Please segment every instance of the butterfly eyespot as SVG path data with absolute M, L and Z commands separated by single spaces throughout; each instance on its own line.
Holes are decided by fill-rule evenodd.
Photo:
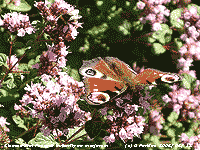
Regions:
M 169 83 L 171 83 L 179 81 L 179 76 L 174 74 L 166 74 L 168 75 L 163 75 L 161 79 L 161 81 Z
M 110 97 L 107 93 L 99 92 L 95 92 L 91 93 L 88 97 L 88 102 L 92 105 L 99 105 L 109 101 Z
M 87 75 L 94 76 L 96 75 L 96 71 L 92 69 L 87 69 L 85 72 Z
M 105 75 L 99 71 L 94 69 L 90 67 L 86 67 L 88 68 L 84 68 L 80 70 L 80 72 L 83 76 L 87 77 L 100 78 L 104 77 Z

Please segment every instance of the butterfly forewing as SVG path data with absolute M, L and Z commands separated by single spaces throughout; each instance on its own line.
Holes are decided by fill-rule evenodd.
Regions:
M 112 70 L 110 68 L 106 62 L 100 57 L 93 59 L 89 61 L 85 61 L 83 62 L 83 66 L 79 70 L 82 75 L 88 77 L 92 77 L 96 78 L 112 80 L 119 81 L 119 78 L 116 73 Z M 94 72 L 97 74 L 92 75 L 86 74 L 90 71 L 90 72 Z
M 137 73 L 130 68 L 130 66 L 129 66 L 124 62 L 116 58 L 110 57 L 106 57 L 105 60 L 105 62 L 109 65 L 110 69 L 114 71 L 120 79 L 122 81 L 124 77 L 133 78 L 135 77 Z
M 162 72 L 157 70 L 151 69 L 145 69 L 144 71 L 136 75 L 135 80 L 137 83 L 138 84 L 146 84 L 153 83 L 157 80 L 156 79 L 160 78 L 164 75 L 166 74 Z

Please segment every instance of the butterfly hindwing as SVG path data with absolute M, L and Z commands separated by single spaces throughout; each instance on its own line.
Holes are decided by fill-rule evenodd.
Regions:
M 94 105 L 98 105 L 97 101 L 101 104 L 107 102 L 113 97 L 120 93 L 120 91 L 124 88 L 124 84 L 120 82 L 112 80 L 108 80 L 96 78 L 85 78 L 84 81 L 86 89 L 86 99 L 89 103 Z

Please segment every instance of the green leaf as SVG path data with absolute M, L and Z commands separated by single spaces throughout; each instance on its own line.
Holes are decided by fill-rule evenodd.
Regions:
M 31 67 L 37 63 L 35 59 L 31 59 L 28 63 L 28 68 L 31 69 L 33 68 Z
M 160 145 L 159 138 L 158 136 L 154 135 L 149 138 L 150 140 L 151 141 L 157 145 Z
M 73 136 L 73 134 L 79 130 L 79 129 L 83 127 L 76 127 L 73 129 L 74 128 L 69 128 L 69 134 L 68 132 L 67 138 L 71 138 L 69 137 Z M 74 139 L 79 137 L 87 133 L 86 132 L 84 129 L 82 130 L 77 134 L 69 141 L 72 141 Z M 83 138 L 80 138 L 77 140 L 81 140 Z
M 169 122 L 173 122 L 177 120 L 179 115 L 175 112 L 173 112 L 175 111 L 171 112 L 167 119 Z
M 24 63 L 20 63 L 18 67 L 19 70 L 23 71 L 27 71 L 28 69 L 28 64 Z
M 29 47 L 18 49 L 16 51 L 17 57 L 21 57 L 25 52 L 26 50 L 31 48 L 30 45 Z
M 90 120 L 86 122 L 85 126 L 85 130 L 91 139 L 92 138 L 93 138 L 99 135 L 101 131 L 102 126 L 103 124 L 99 118 L 98 120 L 93 121 L 95 120 Z
M 143 138 L 145 139 L 143 140 L 149 140 L 150 136 L 150 133 L 146 133 L 148 134 L 144 134 Z
M 27 132 L 28 130 L 28 129 L 24 124 L 24 120 L 23 120 L 18 116 L 15 115 L 12 117 L 14 121 L 18 126 L 19 127 L 20 127 L 26 130 Z
M 177 122 L 173 125 L 176 126 L 178 127 L 176 128 L 180 128 L 184 125 L 182 123 L 178 122 Z
M 12 79 L 9 79 L 3 82 L 8 85 L 6 86 L 10 89 L 12 89 L 16 87 L 16 84 L 14 82 L 14 78 L 10 78 Z M 11 74 L 10 72 L 9 74 Z
M 92 108 L 90 104 L 89 106 L 88 104 L 85 100 L 81 99 L 77 101 L 77 105 L 78 104 L 80 109 L 87 112 L 92 112 Z
M 61 145 L 57 142 L 56 142 L 52 135 L 46 136 L 45 137 L 43 133 L 38 133 L 35 138 L 29 141 L 28 143 L 29 145 L 34 144 L 32 145 L 37 145 L 37 147 L 44 148 L 49 148 L 54 146 L 55 145 Z
M 153 54 L 158 55 L 162 54 L 167 50 L 159 43 L 153 43 L 152 53 L 155 53 Z
M 179 8 L 174 10 L 171 12 L 170 19 L 170 21 L 173 27 L 177 28 L 181 28 L 181 30 L 184 26 L 184 21 L 179 19 L 181 16 L 181 12 L 183 11 Z
M 194 134 L 195 134 L 193 129 L 192 130 L 191 126 L 186 134 L 188 135 L 188 137 L 194 136 Z
M 74 80 L 79 81 L 80 81 L 80 77 L 79 73 L 77 69 L 72 69 L 70 74 L 71 78 L 72 76 Z
M 178 50 L 179 49 L 183 46 L 182 40 L 181 42 L 180 38 L 175 38 L 174 41 Z
M 167 135 L 170 137 L 175 137 L 175 130 L 171 128 L 170 127 L 167 131 Z
M 143 27 L 143 23 L 142 25 L 141 21 L 134 21 L 133 24 L 134 30 L 137 31 L 142 31 Z
M 155 38 L 149 37 L 148 36 L 148 41 L 151 43 L 155 42 L 157 40 Z
M 15 143 L 21 145 L 26 145 L 26 142 L 21 138 L 19 138 L 15 140 Z
M 7 62 L 6 62 L 8 57 L 7 56 L 6 54 L 2 53 L 0 53 L 0 66 L 7 66 Z
M 9 0 L 4 0 L 0 1 L 0 3 L 3 5 L 0 5 L 0 8 L 2 8 L 6 7 L 6 5 L 8 1 Z
M 25 47 L 25 44 L 22 42 L 17 41 L 13 43 L 13 47 L 15 47 L 20 48 Z
M 162 44 L 164 45 L 165 43 L 170 41 L 171 39 L 172 30 L 171 30 L 167 24 L 161 24 L 161 30 L 156 31 L 152 34 L 152 38 L 156 39 L 157 40 Z
M 191 84 L 194 84 L 196 79 L 190 75 L 186 73 L 184 73 L 182 74 L 183 78 L 181 81 L 183 82 L 181 82 L 181 86 L 182 86 L 187 89 L 191 89 Z
M 26 12 L 31 10 L 31 6 L 24 0 L 21 0 L 20 5 L 18 6 L 16 6 L 12 3 L 11 3 L 7 5 L 7 9 L 14 10 L 14 11 L 23 12 L 21 11 Z
M 1 88 L 0 91 L 0 98 L 8 96 L 8 92 L 5 90 Z

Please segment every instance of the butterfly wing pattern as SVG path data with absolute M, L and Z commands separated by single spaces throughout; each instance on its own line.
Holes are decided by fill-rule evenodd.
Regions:
M 164 73 L 160 71 L 152 69 L 146 69 L 142 72 L 138 74 L 134 71 L 125 63 L 117 58 L 111 57 L 106 57 L 104 58 L 98 57 L 88 61 L 83 61 L 83 64 L 79 71 L 84 77 L 84 81 L 86 90 L 86 99 L 90 105 L 99 105 L 109 101 L 111 99 L 115 96 L 120 94 L 124 92 L 127 88 L 128 86 L 133 88 L 134 90 L 134 86 L 140 84 L 155 84 L 156 79 L 160 79 L 165 82 L 171 83 L 179 80 L 178 76 L 174 74 Z
M 84 81 L 86 89 L 86 99 L 90 104 L 97 105 L 104 103 L 108 101 L 114 96 L 115 96 L 121 92 L 124 88 L 124 91 L 127 87 L 124 83 L 120 81 L 119 75 L 115 73 L 115 70 L 111 69 L 109 65 L 105 60 L 100 57 L 87 61 L 83 61 L 83 66 L 79 69 L 80 73 L 84 76 Z

